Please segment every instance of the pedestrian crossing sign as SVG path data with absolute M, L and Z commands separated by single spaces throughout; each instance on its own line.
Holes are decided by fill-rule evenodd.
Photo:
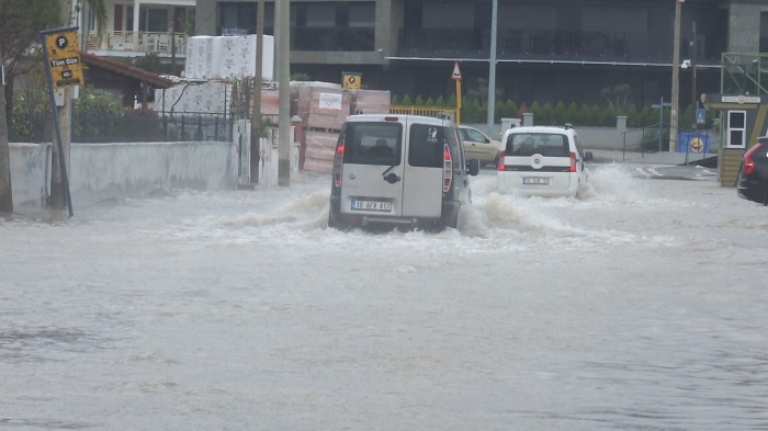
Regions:
M 706 122 L 706 110 L 704 109 L 698 108 L 700 109 L 696 109 L 696 124 L 705 124 Z

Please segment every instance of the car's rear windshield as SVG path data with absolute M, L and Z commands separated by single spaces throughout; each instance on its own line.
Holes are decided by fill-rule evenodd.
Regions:
M 557 133 L 516 133 L 508 135 L 505 152 L 505 156 L 518 156 L 525 157 L 537 154 L 547 157 L 569 157 L 570 153 L 569 149 L 568 138 L 565 134 Z
M 351 122 L 346 124 L 342 134 L 345 143 L 344 158 L 344 163 L 374 165 L 399 165 L 401 161 L 401 146 L 402 126 L 398 123 L 373 123 Z

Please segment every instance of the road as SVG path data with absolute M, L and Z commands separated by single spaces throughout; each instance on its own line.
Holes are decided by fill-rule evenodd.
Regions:
M 735 192 L 713 181 L 641 180 L 625 164 L 592 165 L 591 190 L 585 199 L 524 199 L 496 194 L 493 170 L 484 170 L 473 182 L 474 205 L 463 212 L 459 228 L 438 234 L 341 232 L 326 228 L 328 179 L 295 176 L 289 189 L 264 186 L 252 191 L 167 193 L 80 209 L 74 218 L 19 216 L 0 220 L 0 430 L 86 429 L 91 430 L 531 430 L 765 430 L 768 423 L 766 351 L 768 331 L 766 208 L 737 198 Z

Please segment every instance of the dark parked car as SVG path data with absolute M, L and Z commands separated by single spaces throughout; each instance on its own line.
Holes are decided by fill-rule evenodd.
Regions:
M 737 192 L 739 197 L 768 206 L 768 137 L 761 137 L 755 145 L 754 145 L 743 155 L 737 180 Z

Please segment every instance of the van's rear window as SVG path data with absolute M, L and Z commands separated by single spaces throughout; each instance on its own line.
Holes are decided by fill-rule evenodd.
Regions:
M 414 124 L 410 126 L 408 162 L 410 166 L 419 167 L 426 167 L 443 168 L 443 158 L 444 146 L 448 141 L 448 137 L 444 127 L 440 126 L 420 124 Z M 452 141 L 456 141 L 454 132 L 450 137 Z
M 346 124 L 342 134 L 345 143 L 344 158 L 344 163 L 374 165 L 399 165 L 401 161 L 401 146 L 402 126 L 398 123 L 373 123 L 351 122 Z
M 528 157 L 537 154 L 547 157 L 569 157 L 570 153 L 569 149 L 568 138 L 565 134 L 553 133 L 515 133 L 508 136 L 505 152 L 505 156 L 515 156 Z

